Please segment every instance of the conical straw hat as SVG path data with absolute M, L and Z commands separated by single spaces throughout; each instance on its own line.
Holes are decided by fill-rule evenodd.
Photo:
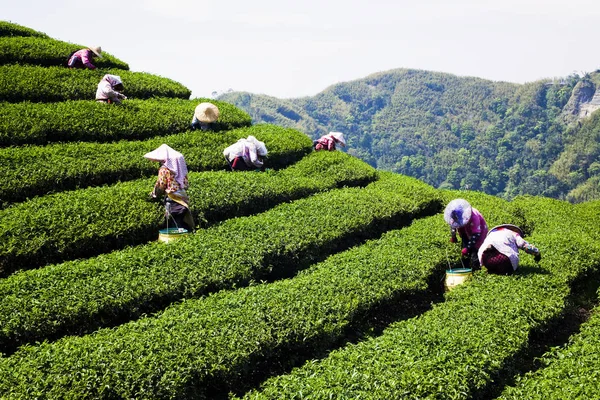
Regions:
M 94 54 L 100 58 L 102 58 L 102 50 L 100 46 L 93 46 L 89 48 Z
M 214 104 L 206 102 L 207 103 L 201 103 L 196 107 L 194 115 L 200 122 L 209 123 L 215 122 L 218 118 L 220 114 L 218 108 Z

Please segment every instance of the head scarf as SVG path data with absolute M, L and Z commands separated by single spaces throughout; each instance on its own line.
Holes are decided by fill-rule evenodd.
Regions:
M 187 166 L 183 155 L 165 144 L 163 144 L 156 149 L 150 152 L 146 153 L 143 157 L 151 160 L 160 162 L 171 171 L 175 173 L 175 178 L 182 189 L 184 186 L 184 179 L 188 172 Z
M 122 82 L 120 76 L 113 75 L 109 74 L 105 74 L 101 81 L 105 81 L 109 83 L 112 89 L 115 85 L 122 84 Z
M 472 212 L 472 207 L 466 200 L 462 199 L 455 199 L 450 202 L 445 209 L 444 214 L 444 220 L 453 228 L 459 228 L 464 226 L 468 223 L 471 218 Z
M 248 141 L 254 144 L 256 148 L 257 154 L 261 156 L 266 156 L 268 152 L 264 142 L 260 141 L 253 136 L 248 136 L 247 141 Z
M 333 138 L 334 138 L 336 142 L 340 143 L 344 148 L 346 144 L 346 142 L 342 132 L 330 132 L 329 135 Z

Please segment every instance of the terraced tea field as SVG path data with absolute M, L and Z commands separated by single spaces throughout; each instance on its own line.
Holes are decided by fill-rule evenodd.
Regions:
M 61 63 L 77 45 L 58 41 L 32 29 L 0 21 L 0 111 L 0 162 L 5 177 L 0 185 L 0 383 L 0 399 L 104 398 L 193 399 L 464 399 L 595 398 L 599 392 L 600 333 L 597 290 L 600 282 L 600 201 L 575 205 L 546 198 L 522 197 L 509 202 L 477 192 L 437 190 L 413 178 L 379 171 L 343 152 L 313 152 L 311 139 L 299 131 L 266 124 L 253 125 L 249 115 L 229 104 L 208 99 L 189 99 L 190 90 L 167 78 L 129 71 L 128 64 L 108 54 L 94 71 L 66 69 Z M 477 271 L 470 281 L 445 294 L 442 283 L 447 267 L 460 265 L 460 247 L 451 243 L 442 214 L 445 203 L 458 196 L 466 199 L 484 214 L 489 225 L 517 223 L 544 254 L 540 264 L 524 254 L 517 275 L 508 277 Z M 141 156 L 164 142 L 184 154 L 188 165 L 192 209 L 197 225 L 194 234 L 168 245 L 157 241 L 162 205 L 147 201 L 158 167 Z M 265 142 L 269 152 L 267 172 L 226 172 L 222 149 L 248 134 Z M 98 105 L 93 99 L 96 84 L 106 72 L 122 76 L 129 99 L 119 106 Z M 212 131 L 189 131 L 194 106 L 203 101 L 212 101 L 222 112 Z

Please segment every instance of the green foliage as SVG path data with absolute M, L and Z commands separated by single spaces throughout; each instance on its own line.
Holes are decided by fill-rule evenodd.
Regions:
M 94 100 L 97 86 L 105 74 L 110 73 L 121 76 L 125 89 L 123 93 L 132 99 L 146 99 L 156 97 L 171 97 L 185 99 L 189 99 L 191 92 L 188 88 L 170 79 L 146 73 L 107 69 L 86 70 L 71 69 L 63 67 L 47 67 L 20 65 L 1 65 L 0 70 L 0 101 L 15 102 L 27 101 L 36 102 L 51 102 L 71 100 Z
M 86 47 L 79 45 L 65 42 L 48 38 L 33 37 L 0 37 L 0 65 L 9 64 L 27 64 L 45 66 L 61 66 L 66 67 L 69 56 L 74 52 Z M 124 70 L 128 70 L 129 66 L 124 62 L 105 52 L 102 52 L 102 58 L 95 58 L 91 63 L 98 68 L 115 68 Z
M 328 131 L 343 131 L 347 138 L 348 146 L 345 150 L 378 168 L 412 176 L 440 188 L 479 190 L 509 199 L 522 194 L 540 195 L 564 199 L 570 191 L 589 178 L 585 171 L 594 158 L 582 164 L 571 164 L 587 155 L 575 146 L 565 147 L 565 139 L 573 134 L 565 133 L 568 109 L 580 106 L 574 99 L 577 88 L 585 80 L 593 87 L 598 74 L 581 77 L 574 75 L 554 84 L 546 81 L 541 81 L 520 85 L 418 70 L 398 69 L 371 75 L 363 79 L 337 84 L 312 97 L 285 100 L 245 93 L 227 93 L 220 98 L 232 102 L 252 115 L 255 122 L 265 121 L 302 130 L 314 138 Z M 558 158 L 563 170 L 573 174 L 556 174 L 551 167 Z M 587 185 L 582 199 L 592 196 Z M 587 141 L 593 141 L 593 135 L 582 132 Z M 578 195 L 575 191 L 567 198 L 576 199 Z
M 30 28 L 13 23 L 6 21 L 0 21 L 0 37 L 17 37 L 22 36 L 26 37 L 30 36 L 47 38 L 48 36 L 44 33 L 36 31 Z
M 161 204 L 148 201 L 148 195 L 154 184 L 154 178 L 85 189 L 38 197 L 0 211 L 0 234 L 3 238 L 3 246 L 0 250 L 0 275 L 5 275 L 15 270 L 25 269 L 76 258 L 85 258 L 109 251 L 154 240 L 164 211 Z M 282 202 L 289 201 L 317 192 L 337 187 L 361 185 L 375 179 L 375 171 L 366 164 L 341 152 L 330 153 L 318 152 L 305 157 L 294 165 L 280 171 L 271 170 L 265 173 L 252 173 L 206 172 L 189 174 L 190 187 L 188 193 L 192 201 L 192 211 L 196 222 L 202 226 L 236 216 L 248 215 L 262 211 Z
M 520 206 L 527 206 L 527 210 L 550 206 L 555 216 L 571 215 L 570 224 L 565 224 L 562 217 L 538 220 L 536 213 L 527 215 L 537 227 L 529 239 L 542 249 L 543 257 L 540 266 L 534 267 L 531 258 L 523 258 L 521 273 L 514 277 L 489 275 L 484 272 L 476 273 L 472 280 L 448 293 L 445 302 L 434 305 L 433 309 L 416 318 L 393 324 L 379 337 L 333 351 L 323 360 L 309 362 L 289 374 L 272 378 L 265 383 L 260 390 L 249 393 L 245 398 L 362 398 L 366 399 L 399 398 L 415 399 L 430 398 L 486 398 L 486 390 L 498 383 L 497 375 L 504 373 L 510 374 L 519 363 L 519 355 L 528 345 L 530 336 L 535 332 L 543 333 L 546 325 L 561 315 L 565 308 L 570 284 L 600 265 L 600 245 L 578 228 L 589 224 L 589 215 L 576 215 L 574 207 L 562 202 L 549 203 L 542 199 L 520 199 Z M 553 228 L 548 230 L 538 229 L 543 223 Z M 596 213 L 593 221 L 598 224 L 600 214 Z M 531 398 L 526 394 L 514 398 Z
M 385 303 L 391 303 L 401 296 L 420 294 L 427 288 L 427 281 L 445 260 L 444 251 L 449 247 L 446 238 L 436 234 L 444 220 L 436 216 L 418 221 L 406 229 L 389 232 L 380 239 L 333 256 L 303 272 L 294 279 L 217 294 L 202 301 L 187 301 L 169 309 L 157 318 L 147 318 L 111 331 L 102 331 L 92 338 L 66 339 L 59 346 L 66 351 L 64 357 L 58 361 L 58 346 L 47 346 L 48 356 L 39 351 L 37 361 L 57 359 L 51 362 L 53 373 L 68 374 L 70 369 L 76 367 L 75 358 L 83 357 L 90 366 L 108 360 L 111 370 L 120 370 L 123 376 L 114 375 L 102 377 L 102 383 L 108 389 L 101 389 L 92 376 L 85 378 L 106 395 L 111 389 L 123 397 L 159 397 L 167 393 L 174 398 L 185 398 L 187 393 L 193 393 L 198 398 L 209 398 L 212 387 L 239 389 L 252 374 L 252 364 L 257 358 L 266 359 L 283 354 L 282 359 L 296 358 L 295 351 L 312 351 L 333 344 L 343 336 L 346 329 L 371 310 Z M 50 392 L 79 393 L 85 383 L 81 381 L 76 388 L 68 384 L 45 388 Z M 135 377 L 143 369 L 151 378 L 143 382 Z M 132 356 L 129 361 L 113 353 L 118 349 Z M 129 345 L 104 347 L 105 343 L 126 343 Z M 143 354 L 139 351 L 149 344 L 153 351 Z M 172 378 L 167 380 L 161 379 L 162 371 L 167 371 Z M 36 390 L 36 381 L 25 390 Z M 16 383 L 14 391 L 18 393 L 20 383 Z M 196 373 L 199 378 L 189 380 Z M 98 351 L 101 345 L 105 351 Z
M 312 150 L 312 143 L 307 136 L 295 130 L 266 125 L 262 125 L 222 132 L 212 132 L 190 131 L 180 134 L 159 137 L 142 141 L 122 141 L 114 143 L 63 143 L 44 146 L 35 146 L 13 147 L 0 149 L 0 162 L 5 178 L 0 185 L 0 197 L 4 205 L 38 195 L 73 189 L 107 184 L 150 176 L 156 173 L 157 166 L 142 156 L 165 143 L 184 154 L 189 171 L 223 170 L 227 165 L 222 153 L 225 148 L 242 137 L 253 135 L 265 142 L 269 151 L 268 168 L 281 168 L 293 163 Z
M 231 219 L 215 227 L 200 231 L 171 244 L 155 243 L 126 249 L 86 260 L 71 262 L 18 273 L 0 281 L 0 295 L 3 299 L 0 308 L 2 346 L 76 332 L 85 332 L 100 326 L 131 319 L 183 298 L 199 297 L 216 290 L 247 285 L 251 280 L 288 276 L 329 254 L 380 234 L 391 228 L 408 224 L 413 218 L 439 211 L 441 205 L 435 191 L 430 187 L 408 178 L 384 174 L 381 179 L 363 188 L 340 189 L 283 204 L 256 216 Z
M 145 100 L 129 100 L 117 107 L 108 107 L 104 104 L 89 100 L 71 101 L 52 103 L 0 103 L 0 146 L 76 141 L 106 142 L 110 141 L 143 139 L 182 132 L 190 129 L 191 122 L 196 105 L 209 99 L 201 99 L 187 100 L 162 98 Z M 229 130 L 251 125 L 250 116 L 236 107 L 220 101 L 209 100 L 220 109 L 219 119 L 211 126 L 214 131 Z

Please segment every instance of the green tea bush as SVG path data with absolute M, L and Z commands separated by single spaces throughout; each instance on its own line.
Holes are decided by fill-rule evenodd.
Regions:
M 595 308 L 589 321 L 582 325 L 579 333 L 571 338 L 568 343 L 563 347 L 554 348 L 541 358 L 542 368 L 523 377 L 518 377 L 515 386 L 506 387 L 499 399 L 529 399 L 552 400 L 575 399 L 592 399 L 597 397 L 600 392 L 600 351 L 600 316 L 599 309 Z
M 48 36 L 44 33 L 40 32 L 24 26 L 6 21 L 0 21 L 0 37 L 12 37 L 27 36 L 42 37 L 47 38 Z
M 131 245 L 136 245 L 156 239 L 158 226 L 162 219 L 163 207 L 157 203 L 147 201 L 148 195 L 154 184 L 156 178 L 150 178 L 108 186 L 85 189 L 38 197 L 0 211 L 0 234 L 3 238 L 3 246 L 0 250 L 0 275 L 6 275 L 18 269 L 25 269 L 76 258 L 92 256 Z M 189 174 L 190 188 L 188 192 L 192 201 L 192 210 L 196 222 L 202 226 L 236 216 L 248 215 L 263 211 L 279 203 L 292 200 L 335 187 L 365 185 L 376 178 L 375 170 L 363 162 L 342 152 L 317 152 L 305 157 L 296 164 L 280 171 L 273 170 L 262 173 L 205 172 Z
M 3 207 L 9 203 L 21 201 L 31 197 L 67 190 L 101 185 L 152 176 L 157 173 L 158 165 L 143 158 L 144 154 L 165 143 L 184 154 L 189 171 L 222 170 L 228 165 L 221 151 L 242 137 L 253 135 L 265 142 L 269 151 L 268 168 L 281 168 L 294 163 L 312 150 L 312 143 L 309 137 L 296 130 L 263 124 L 224 132 L 212 132 L 190 131 L 181 134 L 159 137 L 143 141 L 122 141 L 115 143 L 69 143 L 37 146 L 12 147 L 0 149 L 0 165 L 5 178 L 0 184 L 0 197 Z
M 10 378 L 3 390 L 11 383 L 15 394 L 31 396 L 43 392 L 50 397 L 55 393 L 67 396 L 141 398 L 189 398 L 219 398 L 218 394 L 240 388 L 255 373 L 256 363 L 274 358 L 279 362 L 334 345 L 345 336 L 346 331 L 377 307 L 421 295 L 428 287 L 428 282 L 445 263 L 450 244 L 441 231 L 443 220 L 438 215 L 416 221 L 408 228 L 388 232 L 381 238 L 332 256 L 291 279 L 216 294 L 199 301 L 186 301 L 170 308 L 155 318 L 145 318 L 111 330 L 104 330 L 85 338 L 68 338 L 57 343 L 23 351 L 12 362 L 7 361 L 0 369 L 3 373 L 13 364 L 24 379 Z M 90 372 L 80 379 L 66 379 L 56 384 L 50 381 L 51 376 L 71 376 L 81 367 Z M 27 368 L 35 368 L 36 363 L 47 363 L 46 376 L 26 377 Z M 109 373 L 101 376 L 94 372 L 102 363 Z M 141 372 L 147 379 L 138 379 Z
M 532 258 L 523 257 L 520 275 L 509 277 L 477 273 L 472 281 L 457 288 L 447 294 L 445 302 L 433 306 L 432 310 L 417 318 L 392 324 L 382 336 L 332 352 L 323 360 L 308 363 L 289 374 L 270 379 L 258 390 L 247 394 L 247 399 L 276 398 L 359 398 L 370 399 L 393 398 L 419 399 L 426 398 L 444 398 L 463 399 L 481 396 L 501 372 L 510 373 L 519 362 L 518 355 L 528 345 L 531 332 L 543 332 L 550 322 L 560 317 L 564 310 L 571 283 L 600 264 L 600 246 L 576 228 L 593 221 L 572 218 L 572 206 L 567 203 L 553 203 L 553 219 L 540 221 L 533 217 L 535 223 L 552 225 L 553 229 L 535 231 L 530 240 L 542 249 L 543 257 L 540 267 L 534 267 Z M 530 210 L 549 205 L 544 201 L 530 200 L 520 204 Z M 563 215 L 571 215 L 571 224 L 564 224 Z
M 117 107 L 108 107 L 104 104 L 89 100 L 71 101 L 52 103 L 32 103 L 28 102 L 0 104 L 0 146 L 32 144 L 46 144 L 54 142 L 84 141 L 89 142 L 105 142 L 123 140 L 137 140 L 177 133 L 189 130 L 195 107 L 201 102 L 209 101 L 218 106 L 220 111 L 219 119 L 212 126 L 214 131 L 230 130 L 251 125 L 251 118 L 247 113 L 228 103 L 205 99 L 186 100 L 162 98 L 145 100 L 129 100 Z
M 86 47 L 78 45 L 48 38 L 34 37 L 30 36 L 28 37 L 0 37 L 0 65 L 9 64 L 27 64 L 45 66 L 59 66 L 66 67 L 69 56 L 74 52 Z M 103 51 L 102 58 L 95 58 L 91 63 L 98 68 L 112 68 L 128 70 L 129 66 L 124 62 Z
M 217 226 L 203 230 L 173 243 L 155 243 L 126 249 L 85 260 L 69 262 L 14 274 L 0 281 L 0 295 L 3 300 L 0 304 L 0 343 L 4 349 L 23 343 L 75 333 L 87 332 L 97 327 L 119 323 L 162 308 L 183 298 L 196 298 L 218 290 L 249 285 L 251 280 L 272 279 L 288 276 L 330 254 L 376 236 L 391 228 L 408 224 L 414 218 L 440 211 L 440 202 L 434 189 L 411 178 L 382 174 L 381 179 L 388 187 L 381 188 L 378 180 L 364 188 L 340 189 L 283 204 L 256 216 L 230 219 Z M 389 185 L 390 180 L 397 182 L 397 186 Z
M 107 69 L 86 70 L 71 69 L 64 67 L 48 67 L 21 65 L 0 65 L 0 101 L 15 102 L 27 101 L 36 102 L 53 102 L 71 100 L 94 100 L 98 84 L 104 75 L 108 73 L 119 75 L 122 79 L 125 89 L 123 93 L 130 99 L 146 99 L 156 97 L 167 97 L 189 99 L 191 91 L 181 84 L 170 79 L 147 73 Z

